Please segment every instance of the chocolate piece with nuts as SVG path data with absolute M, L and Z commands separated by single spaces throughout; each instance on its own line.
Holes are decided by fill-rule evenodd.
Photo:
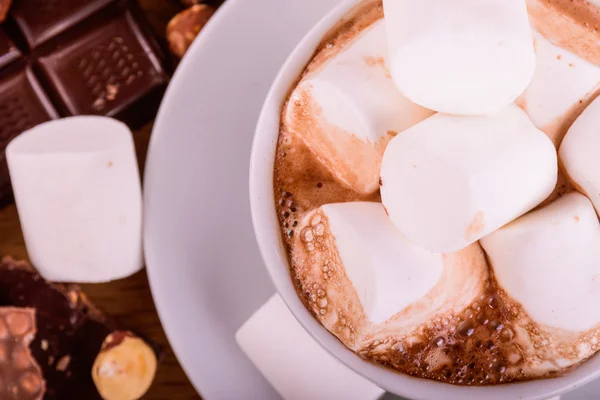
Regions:
M 197 4 L 177 14 L 168 24 L 166 34 L 169 44 L 171 50 L 176 57 L 182 58 L 185 53 L 193 41 L 214 13 L 216 8 L 206 4 Z
M 118 331 L 107 336 L 92 369 L 92 376 L 98 390 L 105 400 L 128 400 L 139 399 L 146 393 L 154 379 L 157 367 L 157 361 L 155 353 L 144 341 L 130 332 Z
M 73 399 L 98 400 L 102 399 L 92 379 L 92 368 L 105 339 L 113 332 L 119 330 L 119 325 L 96 308 L 86 297 L 77 285 L 52 284 L 44 281 L 34 269 L 26 263 L 6 258 L 0 262 L 0 306 L 32 307 L 36 309 L 37 334 L 31 345 L 31 350 L 42 370 L 43 376 L 46 381 L 46 391 L 45 400 L 56 400 Z M 152 347 L 155 357 L 160 359 L 160 348 Z
M 35 337 L 36 331 L 35 310 L 28 308 L 0 307 L 0 399 L 38 400 L 44 397 L 45 385 L 40 368 L 34 359 L 28 347 Z
M 5 18 L 6 20 L 7 15 L 12 3 L 12 0 L 0 0 L 0 23 L 4 22 Z

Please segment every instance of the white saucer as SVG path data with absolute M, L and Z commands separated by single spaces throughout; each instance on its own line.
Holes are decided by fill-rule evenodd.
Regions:
M 160 317 L 176 355 L 196 388 L 205 399 L 277 399 L 277 395 L 241 351 L 234 340 L 234 334 L 242 324 L 274 291 L 256 246 L 250 216 L 248 194 L 248 168 L 251 143 L 257 118 L 268 89 L 282 63 L 303 34 L 341 0 L 227 0 L 196 41 L 179 67 L 166 94 L 156 121 L 148 155 L 145 179 L 145 242 L 147 267 L 154 298 Z M 593 399 L 600 390 L 600 382 L 563 397 L 565 399 Z
M 274 293 L 255 242 L 249 210 L 248 171 L 251 142 L 258 116 L 268 89 L 282 63 L 303 35 L 340 0 L 227 0 L 203 31 L 180 65 L 166 94 L 156 121 L 148 155 L 145 179 L 145 244 L 149 278 L 159 314 L 175 353 L 198 391 L 206 399 L 271 399 L 279 397 L 240 350 L 234 340 L 234 333 L 250 315 Z

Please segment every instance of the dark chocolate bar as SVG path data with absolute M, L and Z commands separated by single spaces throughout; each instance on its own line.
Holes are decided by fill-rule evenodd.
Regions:
M 86 297 L 77 285 L 49 284 L 26 263 L 5 258 L 0 264 L 0 306 L 32 307 L 36 309 L 37 335 L 31 345 L 32 353 L 40 366 L 46 383 L 46 400 L 81 399 L 90 400 L 101 400 L 91 376 L 92 367 L 106 337 L 120 328 L 117 323 L 98 310 Z M 160 360 L 161 350 L 156 346 L 152 346 Z
M 102 115 L 120 119 L 135 129 L 153 118 L 169 79 L 167 60 L 164 53 L 150 33 L 141 11 L 135 2 L 126 0 L 15 0 L 7 21 L 0 29 L 0 207 L 12 199 L 4 154 L 7 143 L 18 134 L 42 122 L 61 117 L 76 115 Z
M 69 29 L 109 4 L 114 2 L 114 0 L 16 0 L 12 7 L 11 13 L 12 17 L 18 26 L 22 34 L 25 38 L 30 48 L 34 48 L 40 45 L 46 41 Z

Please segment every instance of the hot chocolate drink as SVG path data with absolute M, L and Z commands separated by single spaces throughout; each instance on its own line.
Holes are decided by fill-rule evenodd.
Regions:
M 588 126 L 600 130 L 600 119 L 585 114 L 568 129 L 600 91 L 599 8 L 584 0 L 526 0 L 536 67 L 525 91 L 518 90 L 505 108 L 474 116 L 437 114 L 422 102 L 398 87 L 398 61 L 390 62 L 390 17 L 381 0 L 364 0 L 325 37 L 283 105 L 274 172 L 275 201 L 293 280 L 299 297 L 313 316 L 346 346 L 361 357 L 409 375 L 460 385 L 484 385 L 561 376 L 600 350 L 600 312 L 588 306 L 600 300 L 600 225 L 597 215 L 593 165 L 572 155 L 586 152 Z M 520 42 L 515 48 L 526 56 L 529 44 Z M 557 168 L 557 150 L 567 135 L 560 153 L 561 172 Z M 513 3 L 517 14 L 520 0 L 507 0 L 504 4 Z M 459 109 L 445 99 L 444 107 Z M 468 104 L 470 111 L 479 105 L 479 101 Z M 430 91 L 414 88 L 421 93 L 426 97 Z M 525 68 L 520 76 L 532 75 Z

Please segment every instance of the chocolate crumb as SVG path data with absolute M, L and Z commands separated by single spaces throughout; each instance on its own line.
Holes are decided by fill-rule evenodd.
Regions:
M 56 370 L 63 372 L 66 371 L 70 363 L 71 359 L 72 358 L 68 355 L 64 355 L 66 356 L 61 357 L 57 363 L 56 366 Z

